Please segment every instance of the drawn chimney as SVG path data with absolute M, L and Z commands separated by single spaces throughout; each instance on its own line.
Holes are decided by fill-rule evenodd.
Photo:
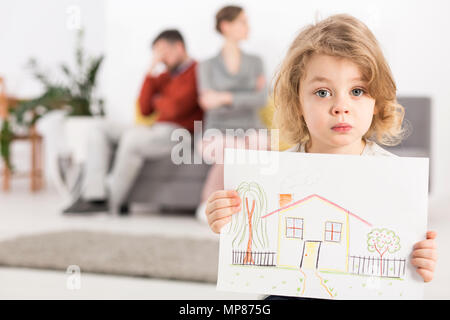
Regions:
M 292 198 L 293 200 L 292 194 L 279 194 L 279 204 L 280 208 L 284 207 L 285 206 L 291 202 L 292 202 Z

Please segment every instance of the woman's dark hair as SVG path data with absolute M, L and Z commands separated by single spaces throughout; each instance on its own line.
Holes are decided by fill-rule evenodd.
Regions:
M 221 22 L 225 21 L 230 22 L 236 19 L 239 14 L 243 11 L 243 8 L 238 6 L 226 6 L 219 10 L 216 15 L 216 30 L 220 33 L 222 33 L 220 26 Z
M 184 40 L 181 34 L 178 30 L 174 29 L 168 29 L 170 30 L 165 30 L 163 31 L 153 40 L 152 45 L 153 47 L 155 43 L 160 40 L 165 40 L 171 43 L 177 42 L 180 41 L 183 45 L 184 46 L 185 45 Z

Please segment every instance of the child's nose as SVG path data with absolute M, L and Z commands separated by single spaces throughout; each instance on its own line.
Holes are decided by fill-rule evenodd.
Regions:
M 336 104 L 332 109 L 332 114 L 335 115 L 348 114 L 349 112 L 349 108 L 344 104 Z

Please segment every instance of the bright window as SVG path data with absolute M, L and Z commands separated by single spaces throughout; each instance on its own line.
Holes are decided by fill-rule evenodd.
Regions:
M 289 238 L 294 238 L 303 239 L 303 219 L 299 218 L 295 218 L 287 217 L 286 220 L 286 237 Z
M 340 242 L 341 238 L 342 227 L 342 223 L 332 222 L 326 222 L 325 225 L 325 241 L 338 242 Z

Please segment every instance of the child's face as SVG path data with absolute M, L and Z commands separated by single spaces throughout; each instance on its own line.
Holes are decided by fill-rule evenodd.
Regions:
M 361 145 L 361 139 L 370 127 L 375 110 L 375 100 L 367 92 L 367 84 L 362 78 L 362 74 L 356 64 L 347 59 L 324 55 L 313 55 L 306 66 L 306 77 L 301 81 L 300 92 L 301 102 L 303 115 L 311 137 L 311 143 L 315 148 L 326 149 L 335 149 L 340 147 Z

